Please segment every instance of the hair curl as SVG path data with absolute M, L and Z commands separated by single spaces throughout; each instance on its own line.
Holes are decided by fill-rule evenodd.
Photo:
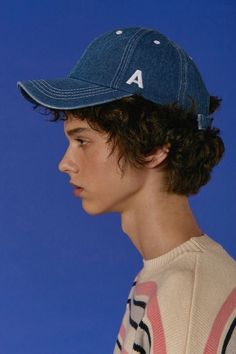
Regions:
M 220 130 L 214 127 L 203 130 L 198 130 L 198 125 L 196 117 L 196 106 L 194 100 L 191 110 L 187 111 L 183 109 L 175 102 L 168 105 L 160 105 L 147 100 L 142 97 L 137 95 L 131 96 L 107 103 L 79 109 L 63 111 L 52 109 L 45 109 L 43 114 L 51 114 L 53 117 L 52 122 L 68 119 L 68 113 L 82 120 L 86 120 L 90 127 L 95 130 L 108 133 L 107 143 L 112 145 L 111 155 L 117 147 L 119 154 L 118 164 L 123 174 L 125 170 L 120 165 L 120 160 L 130 164 L 137 168 L 142 168 L 147 162 L 146 157 L 165 144 L 170 144 L 170 150 L 167 157 L 159 167 L 165 169 L 164 182 L 166 192 L 179 194 L 187 196 L 197 194 L 201 186 L 205 185 L 210 180 L 213 167 L 218 164 L 224 154 L 225 148 L 222 138 L 219 136 Z M 210 96 L 210 101 L 209 114 L 215 112 L 220 106 L 222 99 L 215 96 Z

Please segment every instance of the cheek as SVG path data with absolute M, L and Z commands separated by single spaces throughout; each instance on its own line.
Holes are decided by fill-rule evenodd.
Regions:
M 106 157 L 98 155 L 95 151 L 93 157 L 88 158 L 84 165 L 84 168 L 81 169 L 81 175 L 83 175 L 83 179 L 85 184 L 91 192 L 95 192 L 97 197 L 100 193 L 103 198 L 110 193 L 114 191 L 115 186 L 122 184 L 121 174 L 116 166 L 113 162 L 113 160 L 107 160 Z
M 120 212 L 132 206 L 136 201 L 139 195 L 139 191 L 142 189 L 143 181 L 138 174 L 125 174 L 123 178 L 121 178 L 121 171 L 112 164 L 105 163 L 105 164 L 98 163 L 98 165 L 94 164 L 94 168 L 87 180 L 89 180 L 87 194 L 85 193 L 82 199 L 83 207 L 88 214 L 94 215 L 106 212 Z
M 104 193 L 109 186 L 110 182 L 112 179 L 112 171 L 106 163 L 104 163 L 102 159 L 99 159 L 95 151 L 94 155 L 87 158 L 83 161 L 81 161 L 80 169 L 81 183 L 83 182 L 86 190 L 94 196 L 98 197 L 99 193 Z
M 116 155 L 111 155 L 108 159 L 108 155 L 107 151 L 100 149 L 100 153 L 96 151 L 91 155 L 87 158 L 84 166 L 81 170 L 85 184 L 88 188 L 91 193 L 99 199 L 102 200 L 113 198 L 123 198 L 129 194 L 133 194 L 140 188 L 141 184 L 141 176 L 137 172 L 132 170 L 129 167 L 125 172 L 122 179 L 122 173 L 118 165 Z M 122 161 L 121 166 L 122 168 Z
M 120 201 L 125 199 L 135 194 L 141 188 L 142 184 L 140 180 L 137 176 L 134 176 L 126 174 L 121 179 L 121 172 L 119 172 L 112 166 L 104 166 L 103 170 L 96 171 L 94 176 L 95 180 L 96 190 L 96 194 L 100 200 L 114 201 Z

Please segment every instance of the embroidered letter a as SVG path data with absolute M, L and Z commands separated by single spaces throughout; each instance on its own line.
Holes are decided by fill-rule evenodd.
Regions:
M 126 83 L 130 85 L 133 83 L 137 84 L 140 87 L 138 88 L 143 88 L 142 71 L 140 70 L 136 70 L 132 76 L 128 79 Z

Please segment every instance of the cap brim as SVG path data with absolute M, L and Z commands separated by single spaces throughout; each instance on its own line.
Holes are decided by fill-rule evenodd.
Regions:
M 36 103 L 45 107 L 56 109 L 64 109 L 62 110 L 76 109 L 84 107 L 92 106 L 116 100 L 125 97 L 132 96 L 133 94 L 123 91 L 114 89 L 109 87 L 101 86 L 82 80 L 75 79 L 69 77 L 61 78 L 50 80 L 30 80 L 24 82 L 20 81 L 16 83 L 22 95 L 29 101 L 34 104 Z

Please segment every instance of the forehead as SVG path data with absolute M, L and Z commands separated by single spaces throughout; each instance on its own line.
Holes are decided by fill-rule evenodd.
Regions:
M 89 125 L 86 120 L 82 120 L 76 117 L 70 116 L 69 116 L 67 120 L 64 121 L 64 130 L 65 134 L 70 135 L 68 136 L 73 135 L 76 133 L 80 133 L 84 132 L 89 133 L 96 133 L 96 131 L 92 129 Z

